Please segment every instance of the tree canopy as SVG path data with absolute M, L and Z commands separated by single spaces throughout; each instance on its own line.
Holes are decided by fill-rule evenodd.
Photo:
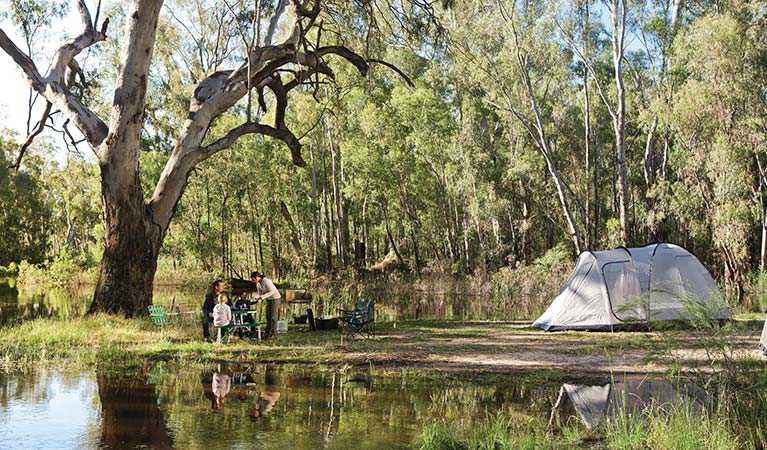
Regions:
M 281 277 L 308 277 L 339 270 L 399 270 L 488 276 L 499 269 L 533 261 L 563 243 L 570 253 L 668 240 L 683 245 L 697 255 L 727 289 L 730 300 L 754 307 L 750 279 L 764 269 L 767 252 L 767 139 L 767 19 L 762 2 L 739 0 L 722 2 L 644 1 L 393 1 L 317 2 L 176 0 L 159 5 L 151 64 L 146 67 L 146 103 L 133 111 L 140 112 L 137 170 L 142 201 L 168 222 L 157 254 L 161 265 L 242 275 L 259 267 Z M 92 156 L 71 157 L 63 164 L 50 163 L 49 140 L 35 140 L 17 171 L 0 168 L 4 264 L 22 259 L 40 263 L 67 249 L 87 264 L 97 263 L 110 234 L 98 207 L 104 184 L 102 142 L 84 134 L 96 147 L 102 170 Z M 61 76 L 75 72 L 69 91 L 96 116 L 109 119 L 126 56 L 118 35 L 134 13 L 125 5 L 100 12 L 111 23 L 105 35 L 92 19 L 92 38 L 101 43 L 86 50 L 88 63 L 79 71 L 61 68 Z M 256 48 L 268 49 L 265 40 L 280 5 L 294 8 L 299 21 L 279 19 L 268 45 L 281 46 L 300 31 L 299 45 L 256 81 L 249 57 Z M 8 19 L 39 34 L 63 9 L 39 7 L 45 2 L 12 2 L 17 11 L 38 11 Z M 2 167 L 12 166 L 25 139 L 4 133 Z M 208 112 L 210 97 L 231 88 L 239 92 Z M 60 130 L 65 119 L 61 113 L 43 121 Z M 192 133 L 199 142 L 187 152 L 178 149 Z M 240 70 L 239 87 L 221 88 Z M 162 186 L 185 194 L 166 200 Z M 193 133 L 201 113 L 210 125 Z M 107 137 L 107 123 L 88 128 Z M 53 102 L 52 111 L 74 107 Z M 180 167 L 177 180 L 168 171 Z

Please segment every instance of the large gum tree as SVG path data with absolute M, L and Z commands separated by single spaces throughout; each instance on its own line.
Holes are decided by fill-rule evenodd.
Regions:
M 95 152 L 100 168 L 105 224 L 104 251 L 93 301 L 87 313 L 106 312 L 131 316 L 144 313 L 152 298 L 152 288 L 159 252 L 172 217 L 195 166 L 215 154 L 230 147 L 245 134 L 259 134 L 283 141 L 291 151 L 294 164 L 304 166 L 300 142 L 287 126 L 285 120 L 289 92 L 299 86 L 317 81 L 320 76 L 333 78 L 333 73 L 326 61 L 326 57 L 337 56 L 353 64 L 362 76 L 366 76 L 369 61 L 345 46 L 320 44 L 323 7 L 320 0 L 279 0 L 268 8 L 270 16 L 260 20 L 260 6 L 242 13 L 253 16 L 254 29 L 264 23 L 263 31 L 243 51 L 244 61 L 232 69 L 213 73 L 199 83 L 190 99 L 188 114 L 178 131 L 174 148 L 149 201 L 145 201 L 139 175 L 139 151 L 144 122 L 149 72 L 163 0 L 132 0 L 126 7 L 125 26 L 116 76 L 110 118 L 100 118 L 72 89 L 75 78 L 82 72 L 76 59 L 85 49 L 107 39 L 108 19 L 98 24 L 98 12 L 93 20 L 84 0 L 78 0 L 77 5 L 83 28 L 82 32 L 59 47 L 45 73 L 0 28 L 0 46 L 22 70 L 30 87 L 47 101 L 41 124 L 45 122 L 52 109 L 60 111 L 77 127 Z M 247 96 L 249 113 L 244 121 L 215 140 L 205 138 L 214 121 Z M 266 110 L 265 91 L 271 93 L 274 123 L 263 123 L 250 119 L 250 96 L 257 96 L 260 105 Z M 285 38 L 280 42 L 272 43 L 278 29 Z

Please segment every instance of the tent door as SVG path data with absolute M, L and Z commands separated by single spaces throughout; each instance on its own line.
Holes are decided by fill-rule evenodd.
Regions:
M 641 294 L 641 289 L 637 272 L 631 261 L 608 262 L 602 267 L 602 271 L 607 289 L 608 296 L 613 315 L 621 321 L 626 322 L 647 321 L 647 305 Z

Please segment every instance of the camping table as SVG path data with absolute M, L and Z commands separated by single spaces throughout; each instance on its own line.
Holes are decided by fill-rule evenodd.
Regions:
M 255 310 L 247 309 L 249 310 L 231 309 L 233 321 L 232 319 L 231 328 L 228 333 L 232 334 L 239 330 L 251 330 L 251 325 L 244 320 L 247 314 L 253 314 L 257 312 L 257 310 Z M 259 343 L 261 340 L 261 328 L 260 324 L 256 327 Z

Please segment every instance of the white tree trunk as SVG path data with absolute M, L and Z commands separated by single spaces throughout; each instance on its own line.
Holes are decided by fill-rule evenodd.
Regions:
M 628 193 L 627 170 L 625 147 L 625 90 L 623 77 L 622 64 L 624 48 L 625 25 L 626 13 L 624 0 L 612 0 L 612 35 L 613 57 L 617 98 L 617 107 L 613 116 L 613 123 L 617 156 L 618 181 L 619 185 L 619 214 L 621 229 L 621 241 L 624 246 L 628 246 L 630 241 L 628 214 Z

